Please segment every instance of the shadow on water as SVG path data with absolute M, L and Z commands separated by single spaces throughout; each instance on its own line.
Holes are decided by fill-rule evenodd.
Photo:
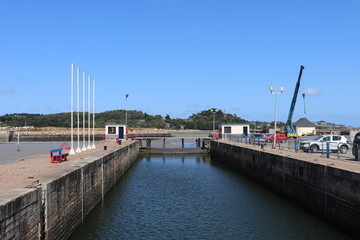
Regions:
M 218 162 L 211 160 L 209 155 L 153 155 L 141 157 L 109 192 L 106 196 L 103 204 L 99 204 L 85 220 L 84 224 L 73 233 L 70 239 L 338 239 L 353 239 L 343 233 L 338 231 L 327 224 L 278 196 Z

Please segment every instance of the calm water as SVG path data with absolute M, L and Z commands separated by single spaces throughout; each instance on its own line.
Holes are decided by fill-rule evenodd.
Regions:
M 146 158 L 141 158 L 123 177 L 105 198 L 104 204 L 99 204 L 95 210 L 85 220 L 84 225 L 80 226 L 70 239 L 211 239 L 337 239 L 351 239 L 350 237 L 334 229 L 330 226 L 293 205 L 228 168 L 211 160 L 208 155 L 201 156 L 153 156 Z

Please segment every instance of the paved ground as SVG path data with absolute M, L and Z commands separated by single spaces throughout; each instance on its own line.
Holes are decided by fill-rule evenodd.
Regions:
M 122 141 L 121 145 L 116 144 L 116 142 L 101 142 L 96 145 L 96 149 L 89 150 L 78 154 L 68 156 L 68 161 L 57 163 L 50 163 L 50 158 L 48 154 L 32 157 L 24 157 L 23 160 L 6 162 L 0 162 L 0 194 L 15 188 L 24 188 L 29 185 L 31 185 L 34 181 L 39 180 L 41 184 L 48 182 L 60 176 L 70 168 L 75 167 L 82 162 L 88 160 L 100 157 L 111 151 L 115 150 L 123 146 L 130 144 L 133 141 Z M 108 150 L 103 150 L 105 145 Z M 68 150 L 63 152 L 69 152 Z

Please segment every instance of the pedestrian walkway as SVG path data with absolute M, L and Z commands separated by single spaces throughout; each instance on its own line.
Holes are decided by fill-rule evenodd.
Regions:
M 101 142 L 96 145 L 96 149 L 92 149 L 87 151 L 68 156 L 68 161 L 57 163 L 50 163 L 50 159 L 49 154 L 32 157 L 25 157 L 16 161 L 0 162 L 0 194 L 9 190 L 16 188 L 24 188 L 30 185 L 31 186 L 33 182 L 37 181 L 41 184 L 49 182 L 61 176 L 65 171 L 69 171 L 69 168 L 73 167 L 75 168 L 81 161 L 93 159 L 97 159 L 115 150 L 128 145 L 133 141 L 122 141 L 121 145 L 116 144 L 116 142 Z M 70 152 L 68 150 L 63 152 Z M 0 203 L 1 201 L 1 194 L 0 196 Z

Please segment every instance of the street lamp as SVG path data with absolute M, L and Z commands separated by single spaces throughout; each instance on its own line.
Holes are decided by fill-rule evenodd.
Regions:
M 212 114 L 213 112 L 213 132 L 215 132 L 215 115 L 219 110 L 214 108 L 212 109 L 211 110 Z
M 271 86 L 270 85 L 269 90 L 272 93 L 270 94 L 275 94 L 275 106 L 274 127 L 274 137 L 273 148 L 275 148 L 276 144 L 276 131 L 277 115 L 277 100 L 278 102 L 277 97 L 278 95 L 283 93 L 284 89 L 283 87 L 280 87 L 280 92 L 274 92 L 274 88 L 275 87 Z
M 127 125 L 127 99 L 129 95 L 130 94 L 126 94 L 125 96 L 126 100 L 126 106 L 125 109 L 126 107 L 125 112 L 126 117 L 125 122 Z

